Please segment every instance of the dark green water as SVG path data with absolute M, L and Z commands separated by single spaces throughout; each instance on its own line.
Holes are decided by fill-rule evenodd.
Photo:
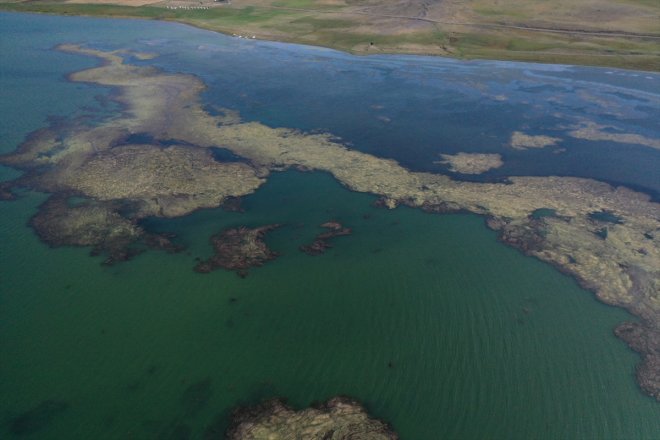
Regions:
M 47 399 L 67 402 L 69 407 L 38 433 L 38 438 L 154 438 L 180 424 L 188 424 L 197 438 L 218 416 L 223 429 L 229 409 L 240 402 L 253 402 L 267 396 L 285 396 L 298 406 L 339 394 L 348 394 L 365 402 L 372 413 L 391 422 L 404 438 L 654 438 L 659 430 L 658 404 L 640 394 L 631 377 L 636 358 L 610 331 L 626 314 L 602 305 L 555 270 L 499 244 L 477 216 L 436 216 L 409 209 L 387 211 L 370 207 L 371 196 L 349 193 L 326 175 L 289 173 L 274 176 L 265 187 L 247 200 L 245 215 L 212 210 L 151 226 L 179 233 L 192 254 L 169 255 L 153 252 L 112 268 L 103 267 L 83 249 L 48 249 L 23 225 L 41 198 L 33 195 L 3 206 L 2 253 L 2 346 L 0 391 L 4 415 L 16 415 Z M 223 228 L 240 224 L 257 225 L 273 222 L 286 223 L 267 240 L 283 256 L 242 279 L 224 270 L 209 275 L 193 274 L 194 257 L 209 255 L 208 236 Z M 354 228 L 354 235 L 337 239 L 334 248 L 323 256 L 309 257 L 296 249 L 319 232 L 318 224 L 334 218 Z M 199 407 L 182 397 L 190 386 L 204 381 L 211 386 L 197 392 L 211 397 Z
M 343 393 L 363 401 L 372 414 L 392 423 L 403 439 L 476 438 L 660 438 L 660 406 L 640 393 L 632 377 L 638 357 L 612 335 L 612 327 L 631 316 L 601 304 L 568 277 L 499 243 L 480 217 L 464 215 L 439 216 L 404 208 L 389 211 L 371 207 L 373 196 L 348 192 L 326 174 L 289 172 L 273 175 L 265 186 L 245 200 L 246 214 L 208 210 L 180 219 L 149 222 L 152 229 L 176 232 L 189 253 L 173 255 L 151 251 L 127 263 L 105 268 L 84 249 L 45 247 L 26 225 L 45 195 L 26 193 L 17 201 L 0 205 L 0 438 L 13 438 L 12 421 L 46 401 L 59 402 L 41 407 L 59 409 L 20 419 L 30 439 L 151 439 L 189 430 L 193 438 L 202 438 L 210 426 L 224 432 L 231 407 L 281 395 L 299 407 Z M 33 30 L 13 38 L 28 60 L 1 71 L 3 80 L 15 81 L 1 93 L 15 95 L 15 102 L 2 99 L 2 115 L 19 122 L 0 126 L 12 139 L 2 147 L 10 150 L 26 133 L 43 125 L 48 114 L 67 115 L 86 105 L 97 105 L 94 96 L 104 90 L 64 82 L 63 73 L 93 64 L 83 57 L 52 55 L 60 62 L 41 65 L 38 47 L 50 47 L 59 18 L 47 17 L 42 34 Z M 195 258 L 210 255 L 209 236 L 229 226 L 280 223 L 286 225 L 268 236 L 268 244 L 283 255 L 242 279 L 230 272 L 193 273 Z M 152 23 L 117 21 L 118 37 L 110 21 L 75 19 L 81 32 L 95 27 L 98 46 L 103 38 L 134 39 L 136 35 L 181 32 L 188 28 Z M 312 258 L 297 250 L 321 231 L 318 225 L 333 218 L 354 229 L 354 235 L 336 238 L 333 250 Z M 43 92 L 22 102 L 20 92 L 38 86 Z M 37 70 L 43 65 L 41 79 L 25 74 Z

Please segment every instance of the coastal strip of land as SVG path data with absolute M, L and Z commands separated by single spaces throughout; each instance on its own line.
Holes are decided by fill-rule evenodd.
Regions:
M 492 59 L 605 66 L 643 70 L 660 71 L 660 3 L 647 0 L 601 0 L 594 2 L 576 2 L 561 0 L 549 3 L 521 0 L 501 4 L 495 0 L 474 0 L 463 2 L 416 0 L 385 0 L 377 2 L 366 0 L 132 0 L 6 0 L 0 3 L 0 10 L 59 14 L 151 19 L 176 21 L 238 37 L 283 41 L 329 47 L 357 54 L 398 53 L 439 55 L 467 59 Z
M 113 252 L 118 256 L 131 255 L 120 251 L 139 241 L 148 246 L 169 249 L 166 237 L 155 237 L 139 227 L 139 220 L 149 216 L 174 217 L 188 214 L 194 210 L 220 205 L 224 200 L 254 192 L 273 172 L 294 167 L 328 172 L 349 189 L 379 195 L 381 204 L 391 209 L 403 204 L 431 212 L 469 212 L 482 215 L 505 243 L 554 266 L 573 277 L 605 303 L 625 308 L 639 319 L 619 326 L 615 332 L 643 357 L 636 374 L 642 390 L 660 400 L 660 204 L 652 202 L 648 195 L 589 179 L 569 177 L 511 177 L 507 183 L 483 183 L 456 181 L 445 175 L 410 171 L 396 162 L 346 148 L 329 134 L 309 134 L 286 128 L 272 128 L 257 122 L 242 122 L 233 111 L 218 115 L 208 114 L 198 97 L 205 85 L 193 75 L 165 73 L 151 67 L 140 67 L 125 63 L 126 51 L 104 52 L 73 45 L 61 45 L 60 51 L 94 56 L 103 61 L 100 66 L 71 74 L 69 80 L 116 87 L 113 98 L 124 107 L 122 113 L 94 126 L 75 120 L 35 131 L 15 152 L 0 157 L 0 163 L 25 171 L 17 180 L 5 183 L 1 194 L 10 199 L 13 187 L 27 187 L 54 194 L 40 209 L 33 225 L 43 240 L 55 245 L 77 244 L 94 247 L 98 252 Z M 209 150 L 221 145 L 246 161 L 225 163 L 212 160 Z M 68 200 L 73 196 L 84 201 L 73 204 Z M 81 236 L 89 238 L 85 243 L 76 242 Z M 70 215 L 76 222 L 62 221 Z

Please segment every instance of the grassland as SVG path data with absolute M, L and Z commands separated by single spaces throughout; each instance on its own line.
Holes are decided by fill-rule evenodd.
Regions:
M 123 17 L 176 21 L 223 33 L 254 36 L 258 38 L 325 46 L 359 54 L 378 53 L 406 53 L 442 55 L 468 59 L 477 58 L 607 66 L 656 71 L 660 71 L 660 2 L 645 0 L 587 0 L 583 2 L 512 0 L 503 5 L 495 0 L 472 0 L 464 2 L 413 0 L 386 0 L 375 2 L 368 0 L 236 0 L 231 4 L 213 2 L 209 0 L 112 0 L 24 1 L 0 2 L 0 10 L 76 15 Z M 209 9 L 189 9 L 194 6 L 203 6 Z

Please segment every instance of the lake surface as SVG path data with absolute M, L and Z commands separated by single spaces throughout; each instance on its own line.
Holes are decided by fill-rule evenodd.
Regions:
M 660 404 L 640 393 L 633 379 L 637 356 L 611 333 L 616 324 L 631 317 L 623 311 L 606 306 L 551 267 L 498 243 L 479 217 L 470 215 L 433 215 L 402 207 L 391 211 L 371 207 L 375 196 L 351 193 L 326 174 L 290 172 L 273 174 L 266 185 L 244 200 L 245 214 L 206 209 L 181 219 L 147 221 L 149 229 L 175 232 L 188 251 L 175 255 L 150 251 L 127 263 L 106 268 L 84 248 L 49 249 L 26 224 L 46 195 L 24 192 L 17 202 L 0 203 L 0 437 L 13 438 L 12 423 L 19 417 L 31 438 L 171 438 L 186 431 L 194 439 L 226 428 L 231 408 L 277 395 L 299 408 L 341 393 L 363 401 L 371 414 L 390 422 L 403 439 L 470 438 L 660 438 Z M 11 152 L 28 133 L 62 117 L 107 117 L 119 109 L 107 99 L 111 89 L 66 82 L 65 74 L 97 64 L 95 59 L 52 51 L 58 43 L 82 43 L 101 49 L 129 48 L 162 54 L 154 60 L 134 62 L 197 75 L 209 85 L 203 97 L 209 108 L 236 108 L 244 118 L 272 125 L 332 132 L 357 149 L 396 159 L 410 168 L 446 172 L 436 161 L 439 152 L 501 152 L 506 165 L 479 178 L 489 180 L 517 174 L 561 174 L 594 177 L 642 188 L 653 195 L 660 191 L 658 151 L 644 146 L 563 139 L 559 155 L 551 150 L 515 151 L 505 146 L 514 130 L 562 137 L 563 126 L 581 115 L 639 134 L 658 137 L 660 75 L 642 72 L 498 62 L 470 62 L 410 56 L 355 57 L 325 49 L 235 39 L 172 23 L 0 14 L 0 149 Z M 195 258 L 210 256 L 209 237 L 226 227 L 285 224 L 267 237 L 268 245 L 283 255 L 242 279 L 230 272 L 194 273 Z M 351 236 L 337 238 L 328 253 L 313 258 L 297 250 L 321 231 L 318 225 L 334 218 L 354 230 Z M 15 170 L 0 168 L 3 180 L 17 176 Z

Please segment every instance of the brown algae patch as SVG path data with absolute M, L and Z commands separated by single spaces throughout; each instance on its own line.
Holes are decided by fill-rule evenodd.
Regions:
M 57 194 L 46 201 L 40 208 L 38 212 L 31 220 L 31 224 L 41 239 L 53 247 L 64 246 L 77 246 L 92 247 L 92 255 L 101 254 L 106 254 L 105 264 L 112 264 L 119 261 L 125 261 L 140 253 L 144 247 L 165 250 L 169 252 L 178 252 L 180 248 L 171 243 L 168 236 L 148 233 L 133 220 L 119 214 L 120 209 L 125 208 L 116 202 L 108 203 L 102 203 L 86 200 L 79 204 L 71 206 L 65 194 Z
M 110 200 L 125 199 L 139 201 L 141 217 L 152 215 L 167 217 L 181 216 L 200 208 L 218 207 L 227 196 L 240 196 L 251 192 L 262 184 L 263 179 L 257 177 L 253 168 L 243 163 L 220 163 L 214 160 L 210 151 L 206 149 L 183 146 L 171 146 L 166 148 L 150 145 L 128 145 L 114 148 L 95 155 L 85 162 L 76 173 L 61 176 L 60 182 L 73 190 L 100 200 Z
M 274 259 L 279 255 L 267 246 L 263 240 L 267 233 L 279 227 L 279 223 L 253 228 L 243 226 L 226 230 L 210 238 L 215 254 L 209 259 L 199 263 L 194 270 L 201 273 L 207 273 L 219 268 L 224 268 L 228 270 L 235 270 L 239 276 L 245 277 L 249 268 L 262 266 L 266 262 Z
M 163 73 L 153 68 L 127 65 L 116 52 L 108 53 L 66 45 L 61 49 L 101 57 L 104 65 L 70 75 L 72 81 L 87 81 L 119 88 L 114 98 L 125 107 L 122 114 L 94 127 L 73 124 L 60 132 L 52 128 L 36 132 L 14 153 L 0 157 L 0 162 L 28 171 L 16 184 L 54 193 L 65 191 L 87 195 L 108 203 L 132 203 L 137 207 L 128 218 L 118 214 L 112 219 L 134 221 L 147 215 L 170 216 L 183 215 L 197 208 L 219 206 L 226 197 L 245 195 L 255 190 L 272 171 L 295 167 L 329 172 L 350 190 L 380 195 L 385 205 L 392 208 L 402 204 L 437 212 L 466 211 L 487 216 L 489 226 L 498 231 L 503 241 L 568 273 L 608 304 L 624 307 L 642 319 L 640 335 L 648 341 L 660 334 L 660 206 L 643 194 L 589 179 L 566 177 L 511 177 L 508 183 L 459 182 L 443 175 L 409 171 L 396 162 L 346 148 L 329 135 L 309 134 L 285 128 L 271 128 L 257 122 L 242 123 L 236 115 L 214 116 L 205 111 L 198 96 L 205 86 L 192 75 Z M 660 373 L 660 352 L 650 349 L 642 352 L 644 363 L 638 370 L 639 381 L 646 392 L 660 399 L 660 382 L 647 379 Z M 511 144 L 513 148 L 539 148 L 556 144 L 560 139 L 515 132 Z M 220 145 L 247 160 L 248 164 L 213 164 L 204 150 Z M 126 145 L 126 139 L 135 133 L 146 133 L 157 142 L 176 139 L 180 145 L 168 148 L 152 145 Z M 620 223 L 603 222 L 591 216 L 595 212 L 609 212 L 621 219 Z M 555 211 L 556 215 L 536 218 L 533 213 L 543 209 Z M 636 351 L 653 344 L 630 344 Z M 63 235 L 59 242 L 66 243 L 68 235 Z M 119 180 L 141 182 L 140 186 Z M 142 165 L 132 166 L 131 159 Z
M 531 135 L 516 131 L 511 135 L 510 145 L 512 148 L 521 150 L 530 149 L 538 149 L 555 145 L 562 139 L 543 135 Z
M 449 165 L 449 170 L 453 172 L 464 174 L 481 174 L 495 168 L 501 167 L 503 163 L 501 155 L 497 154 L 467 153 L 461 152 L 454 155 L 446 154 L 442 154 L 440 155 L 443 160 L 435 162 L 436 163 Z
M 42 205 L 38 213 L 32 220 L 32 225 L 44 241 L 54 246 L 71 245 L 92 247 L 96 249 L 122 248 L 126 245 L 135 241 L 142 236 L 143 232 L 139 227 L 129 220 L 119 215 L 112 207 L 105 204 L 87 203 L 76 206 L 69 206 L 65 198 L 54 196 Z
M 236 409 L 232 415 L 231 425 L 226 434 L 227 440 L 294 439 L 312 439 L 335 440 L 349 439 L 362 440 L 398 440 L 398 436 L 386 423 L 370 417 L 359 403 L 345 397 L 335 397 L 326 402 L 319 405 L 297 411 L 288 406 L 280 400 L 270 400 L 255 406 Z
M 660 150 L 660 139 L 646 137 L 638 134 L 607 131 L 616 128 L 608 125 L 601 125 L 591 121 L 584 121 L 579 126 L 568 132 L 568 135 L 575 138 L 594 141 L 609 141 L 618 143 L 635 144 L 644 146 Z
M 332 248 L 332 244 L 329 242 L 333 237 L 344 236 L 352 234 L 352 229 L 345 227 L 340 223 L 335 221 L 330 221 L 320 225 L 321 227 L 326 229 L 326 231 L 321 233 L 316 236 L 313 242 L 307 245 L 300 246 L 299 249 L 309 255 L 313 256 L 323 254 L 327 249 Z

